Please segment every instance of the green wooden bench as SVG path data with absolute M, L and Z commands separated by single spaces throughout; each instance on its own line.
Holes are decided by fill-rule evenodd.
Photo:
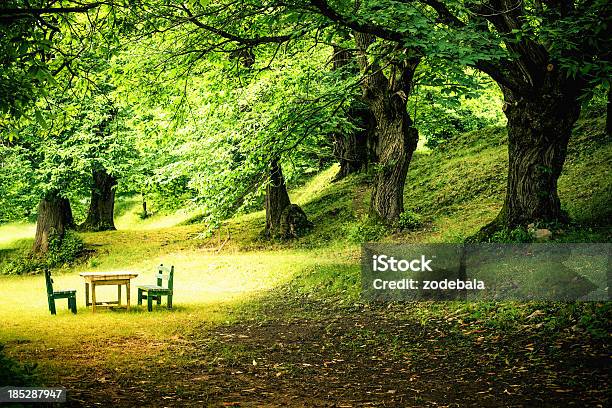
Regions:
M 161 303 L 161 298 L 166 295 L 167 299 L 167 305 L 168 309 L 172 309 L 173 287 L 174 266 L 169 267 L 164 267 L 162 263 L 157 269 L 157 285 L 148 285 L 138 286 L 138 305 L 142 305 L 142 300 L 147 298 L 147 308 L 149 312 L 152 311 L 152 303 L 154 299 L 159 306 Z M 163 281 L 167 280 L 167 287 L 163 288 Z
M 69 290 L 53 291 L 53 280 L 51 277 L 51 272 L 47 269 L 45 272 L 46 287 L 47 291 L 48 305 L 50 311 L 52 315 L 56 315 L 55 299 L 61 299 L 66 298 L 68 301 L 68 308 L 72 311 L 73 315 L 77 313 L 76 298 L 76 290 Z

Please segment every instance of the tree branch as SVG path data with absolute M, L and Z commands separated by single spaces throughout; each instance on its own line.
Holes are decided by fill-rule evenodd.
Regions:
M 460 28 L 465 26 L 466 24 L 450 11 L 448 7 L 443 3 L 438 0 L 420 0 L 423 4 L 427 5 L 437 12 L 439 21 L 444 24 L 450 27 Z M 413 0 L 400 0 L 405 3 Z
M 198 27 L 231 41 L 248 46 L 255 46 L 263 44 L 272 43 L 280 44 L 291 40 L 292 36 L 288 35 L 272 36 L 268 36 L 249 38 L 241 37 L 239 36 L 201 22 L 187 7 L 183 5 L 183 9 L 188 16 L 188 20 Z
M 326 0 L 310 0 L 310 3 L 320 11 L 322 15 L 341 25 L 356 31 L 366 34 L 371 34 L 379 38 L 402 43 L 405 38 L 403 34 L 382 26 L 358 22 L 348 17 L 343 16 L 331 7 Z
M 86 4 L 81 6 L 67 7 L 28 8 L 0 8 L 0 22 L 10 22 L 21 19 L 32 17 L 39 17 L 46 14 L 56 14 L 79 13 L 86 12 L 101 5 L 101 2 L 94 2 L 96 3 Z

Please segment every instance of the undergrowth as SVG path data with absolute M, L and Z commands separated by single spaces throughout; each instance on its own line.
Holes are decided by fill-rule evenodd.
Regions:
M 69 266 L 79 260 L 85 254 L 84 241 L 73 231 L 67 230 L 62 238 L 56 235 L 52 236 L 49 240 L 49 250 L 44 256 L 40 256 L 33 254 L 28 250 L 23 249 L 18 256 L 14 256 L 4 262 L 0 263 L 0 274 L 12 274 L 17 275 L 41 273 L 44 269 L 62 266 L 62 267 Z

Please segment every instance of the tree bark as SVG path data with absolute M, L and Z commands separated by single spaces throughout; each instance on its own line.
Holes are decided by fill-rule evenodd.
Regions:
M 146 197 L 144 191 L 142 194 L 142 210 L 143 208 L 142 218 L 144 219 L 148 218 L 149 214 L 148 214 Z
M 59 197 L 54 193 L 49 196 L 41 199 L 38 207 L 37 224 L 34 244 L 32 248 L 33 253 L 39 255 L 43 255 L 48 252 L 50 239 L 54 238 L 62 239 L 66 230 L 74 226 L 72 213 L 69 201 L 67 199 Z
M 499 61 L 478 61 L 475 66 L 489 74 L 499 85 L 504 95 L 504 111 L 507 117 L 509 164 L 506 197 L 501 211 L 494 221 L 486 226 L 474 237 L 479 241 L 488 238 L 496 231 L 539 222 L 564 221 L 568 218 L 562 211 L 557 191 L 557 181 L 565 161 L 567 146 L 573 126 L 580 112 L 579 96 L 587 83 L 584 78 L 566 75 L 560 68 L 560 64 L 550 52 L 546 42 L 530 36 L 526 36 L 519 40 L 505 41 L 505 46 L 513 56 Z M 485 3 L 479 3 L 479 11 L 474 18 L 484 27 L 491 24 L 500 34 L 506 34 L 523 25 L 525 17 L 524 5 L 518 7 L 510 0 L 489 0 Z M 561 2 L 547 5 L 561 17 L 569 16 L 574 10 L 572 3 Z M 490 10 L 508 10 L 503 13 L 491 13 Z M 461 20 L 455 19 L 453 24 L 462 25 Z
M 333 136 L 334 157 L 339 161 L 340 169 L 334 178 L 334 182 L 340 180 L 351 174 L 357 173 L 368 168 L 369 164 L 376 162 L 376 139 L 375 130 L 376 126 L 375 117 L 367 106 L 364 106 L 357 102 L 349 109 L 348 113 L 350 120 L 360 129 L 348 134 L 335 133 Z
M 280 231 L 281 217 L 284 210 L 291 204 L 282 172 L 282 170 L 277 160 L 273 160 L 270 167 L 270 180 L 266 188 L 265 204 L 266 216 L 266 226 L 265 233 L 267 237 L 273 237 Z
M 580 113 L 579 94 L 566 84 L 561 73 L 555 76 L 551 74 L 543 87 L 535 90 L 529 97 L 522 96 L 502 86 L 505 101 L 504 112 L 507 118 L 509 166 L 506 195 L 503 207 L 493 224 L 497 229 L 524 226 L 536 222 L 567 222 L 567 215 L 562 211 L 557 189 L 557 182 L 562 170 L 566 157 L 568 144 L 573 127 Z
M 398 221 L 400 215 L 404 210 L 403 201 L 404 189 L 409 165 L 418 142 L 418 132 L 413 126 L 408 114 L 404 112 L 398 112 L 393 116 L 388 115 L 390 107 L 381 102 L 380 109 L 376 114 L 377 118 L 377 131 L 380 148 L 379 162 L 380 166 L 375 176 L 371 200 L 371 213 L 388 223 L 393 223 Z M 396 103 L 405 109 L 405 103 Z
M 362 72 L 365 76 L 363 83 L 364 100 L 367 102 L 376 122 L 375 132 L 377 143 L 378 168 L 375 175 L 371 201 L 370 213 L 374 216 L 389 224 L 395 223 L 404 210 L 403 203 L 404 188 L 409 165 L 414 151 L 418 142 L 418 133 L 407 111 L 407 100 L 412 90 L 414 73 L 420 61 L 420 56 L 408 56 L 400 62 L 391 61 L 388 78 L 380 67 L 375 63 L 370 64 L 367 56 L 367 48 L 373 40 L 370 35 L 354 32 L 357 47 L 360 51 L 358 59 Z
M 349 119 L 359 130 L 348 134 L 340 133 L 335 133 L 332 135 L 333 151 L 334 156 L 340 165 L 340 169 L 334 178 L 334 181 L 338 181 L 351 174 L 359 172 L 367 168 L 369 163 L 376 161 L 375 149 L 376 145 L 375 130 L 376 125 L 374 116 L 365 102 L 361 100 L 356 100 L 350 107 L 347 113 Z M 359 75 L 358 67 L 352 68 L 355 61 L 355 56 L 353 52 L 338 46 L 334 46 L 334 53 L 332 57 L 333 67 L 334 70 L 345 70 L 344 76 Z
M 117 185 L 117 179 L 111 175 L 105 169 L 93 171 L 93 184 L 91 194 L 91 199 L 86 221 L 78 228 L 85 231 L 96 231 L 115 230 L 114 219 L 115 186 Z
M 71 229 L 75 228 L 75 224 L 72 211 L 71 208 L 70 202 L 69 200 L 64 198 L 60 198 L 60 202 L 59 205 L 61 206 L 61 210 L 60 210 L 63 215 L 64 222 L 66 230 L 67 229 Z

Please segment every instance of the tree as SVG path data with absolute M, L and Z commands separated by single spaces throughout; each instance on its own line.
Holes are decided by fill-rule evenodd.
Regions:
M 76 95 L 74 81 L 79 76 L 88 82 L 93 38 L 100 33 L 114 11 L 112 2 L 107 2 L 102 11 L 100 2 L 60 0 L 49 0 L 31 1 L 11 0 L 0 5 L 0 46 L 3 56 L 0 66 L 0 112 L 5 114 L 0 126 L 3 136 L 11 140 L 23 137 L 16 129 L 27 129 L 28 145 L 35 149 L 33 161 L 38 169 L 37 182 L 41 199 L 38 209 L 37 227 L 33 252 L 37 254 L 47 253 L 50 238 L 62 240 L 66 229 L 75 226 L 69 200 L 69 186 L 75 180 L 74 156 L 70 156 L 70 136 L 74 134 L 75 126 L 58 119 L 60 113 L 54 110 L 52 103 L 63 104 L 67 94 Z M 96 10 L 85 19 L 78 16 Z M 103 50 L 107 47 L 96 44 L 93 48 Z M 56 125 L 52 130 L 48 118 Z M 105 39 L 110 40 L 113 36 L 107 35 Z M 65 111 L 63 120 L 68 116 Z M 63 124 L 57 127 L 57 121 Z M 106 34 L 114 32 L 110 29 Z
M 391 59 L 388 79 L 378 61 L 369 62 L 367 50 L 375 39 L 369 34 L 355 32 L 354 36 L 359 50 L 359 64 L 364 75 L 363 86 L 363 98 L 367 102 L 376 122 L 375 134 L 378 145 L 378 161 L 371 201 L 371 213 L 389 223 L 396 222 L 404 209 L 403 203 L 404 187 L 410 162 L 418 141 L 418 131 L 412 125 L 412 121 L 407 110 L 407 100 L 413 88 L 413 78 L 421 57 L 410 50 L 403 50 L 402 58 Z
M 37 255 L 44 255 L 48 251 L 50 240 L 55 238 L 59 243 L 63 239 L 65 232 L 75 226 L 72 210 L 69 199 L 71 190 L 73 191 L 78 172 L 73 166 L 75 158 L 70 155 L 72 151 L 65 137 L 52 138 L 40 136 L 38 125 L 27 127 L 34 133 L 26 139 L 33 141 L 29 148 L 36 152 L 33 156 L 32 166 L 36 169 L 36 177 L 33 181 L 32 187 L 40 198 L 37 210 L 37 220 L 35 240 L 31 251 Z
M 287 184 L 303 172 L 311 172 L 331 155 L 329 140 L 322 140 L 325 135 L 351 133 L 355 126 L 343 113 L 353 97 L 342 92 L 347 84 L 322 69 L 330 48 L 309 42 L 281 27 L 265 14 L 252 14 L 249 8 L 237 3 L 228 4 L 219 10 L 219 4 L 163 4 L 142 10 L 151 36 L 144 40 L 153 43 L 160 42 L 160 48 L 172 42 L 172 50 L 151 56 L 163 77 L 174 75 L 174 81 L 180 83 L 183 104 L 190 113 L 181 118 L 185 123 L 196 122 L 196 126 L 180 125 L 191 128 L 189 141 L 201 147 L 168 167 L 188 177 L 190 186 L 198 190 L 197 202 L 204 208 L 212 225 L 235 212 L 256 204 L 262 205 L 262 194 L 268 185 L 271 162 L 283 163 L 283 178 Z M 268 206 L 269 209 L 284 208 L 286 203 L 282 201 Z M 206 120 L 192 113 L 199 110 L 205 112 Z M 271 194 L 268 198 L 269 203 L 282 195 Z M 198 85 L 204 86 L 207 92 L 199 91 Z M 189 93 L 199 94 L 193 100 Z
M 483 4 L 478 10 L 502 37 L 506 46 L 514 57 L 492 64 L 481 64 L 481 68 L 499 83 L 505 98 L 504 112 L 508 120 L 508 142 L 509 158 L 508 181 L 505 202 L 500 214 L 490 227 L 525 225 L 535 221 L 564 221 L 566 217 L 562 210 L 557 191 L 557 181 L 561 173 L 572 128 L 579 115 L 580 107 L 578 100 L 586 84 L 582 77 L 570 77 L 562 70 L 558 60 L 546 43 L 546 39 L 523 27 L 530 14 L 525 4 L 519 7 L 507 0 L 495 0 Z M 553 15 L 538 14 L 545 20 L 564 18 L 575 12 L 572 2 L 548 3 L 547 8 Z M 529 32 L 533 35 L 515 37 L 511 35 L 514 30 Z M 504 13 L 490 13 L 491 8 Z
M 115 230 L 114 219 L 114 213 L 115 191 L 117 184 L 117 179 L 106 171 L 106 169 L 93 170 L 93 183 L 90 204 L 85 222 L 79 226 L 79 230 L 90 231 L 96 231 Z
M 35 239 L 32 249 L 33 254 L 42 255 L 46 254 L 49 249 L 50 240 L 56 239 L 61 242 L 67 229 L 74 227 L 74 222 L 69 200 L 58 195 L 60 193 L 52 192 L 41 199 L 37 212 L 37 221 Z
M 90 231 L 114 230 L 114 212 L 115 192 L 117 185 L 117 175 L 119 167 L 130 159 L 130 143 L 124 139 L 120 139 L 113 133 L 111 126 L 118 113 L 116 108 L 105 106 L 107 110 L 106 114 L 98 125 L 92 129 L 93 133 L 86 137 L 86 144 L 82 145 L 85 154 L 89 160 L 86 166 L 91 169 L 92 179 L 90 204 L 85 222 L 79 226 L 79 230 Z M 110 169 L 115 169 L 115 174 L 110 174 Z
M 509 160 L 507 193 L 503 208 L 496 220 L 482 231 L 485 235 L 499 228 L 512 227 L 538 221 L 565 220 L 557 192 L 557 181 L 562 169 L 572 128 L 580 111 L 579 99 L 585 88 L 601 81 L 609 81 L 610 38 L 601 27 L 610 24 L 610 3 L 602 0 L 553 2 L 498 0 L 455 2 L 440 0 L 419 0 L 419 5 L 407 0 L 390 3 L 382 10 L 377 1 L 365 2 L 367 13 L 349 16 L 341 6 L 334 7 L 326 0 L 311 0 L 310 4 L 331 20 L 351 29 L 406 46 L 410 43 L 425 55 L 456 59 L 467 66 L 472 66 L 488 74 L 499 84 L 505 99 L 504 112 L 508 120 L 508 138 Z M 431 16 L 428 23 L 423 20 L 423 15 Z M 436 28 L 441 24 L 448 29 L 442 30 Z M 602 26 L 603 18 L 609 20 Z M 429 41 L 423 41 L 423 34 Z
M 279 234 L 282 214 L 285 209 L 291 205 L 290 199 L 287 190 L 285 180 L 283 176 L 281 168 L 276 160 L 273 160 L 270 166 L 270 179 L 266 187 L 265 203 L 266 221 L 266 227 L 265 232 L 266 236 L 271 237 L 275 236 Z
M 357 97 L 347 109 L 347 117 L 354 123 L 356 130 L 349 132 L 336 132 L 332 133 L 334 158 L 339 162 L 340 168 L 334 180 L 338 181 L 351 174 L 361 171 L 377 161 L 376 152 L 376 137 L 375 133 L 376 123 L 374 116 L 363 98 Z M 339 71 L 344 80 L 350 77 L 357 78 L 359 74 L 359 70 L 356 60 L 354 51 L 338 45 L 333 46 L 332 65 L 333 71 Z
M 591 29 L 592 20 L 585 22 L 584 16 L 606 7 L 602 2 L 522 2 L 518 4 L 508 0 L 494 0 L 471 4 L 466 3 L 466 11 L 470 13 L 466 23 L 450 10 L 443 1 L 428 0 L 423 3 L 430 5 L 449 26 L 474 31 L 497 35 L 508 52 L 506 56 L 496 59 L 475 59 L 473 65 L 491 76 L 499 85 L 504 95 L 504 112 L 507 118 L 509 162 L 507 191 L 503 207 L 496 219 L 482 230 L 484 235 L 503 227 L 512 227 L 539 221 L 566 221 L 557 192 L 557 182 L 562 170 L 572 129 L 580 111 L 579 99 L 589 84 L 585 75 L 566 71 L 568 64 L 587 74 L 592 61 L 599 61 L 605 51 L 601 35 Z M 558 30 L 563 27 L 570 28 L 571 35 L 586 37 L 585 44 L 576 44 L 576 40 L 559 34 Z

